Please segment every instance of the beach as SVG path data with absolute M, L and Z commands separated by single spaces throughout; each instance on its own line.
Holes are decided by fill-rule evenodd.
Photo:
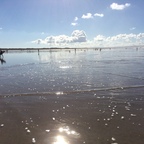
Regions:
M 75 49 L 69 50 L 29 52 L 12 52 L 5 53 L 3 59 L 6 62 L 0 65 L 0 144 L 7 144 L 12 143 L 19 144 L 30 144 L 34 143 L 39 144 L 143 144 L 144 140 L 144 75 L 143 71 L 144 57 L 144 48 L 120 48 L 116 49 L 112 49 L 80 49 L 75 52 Z

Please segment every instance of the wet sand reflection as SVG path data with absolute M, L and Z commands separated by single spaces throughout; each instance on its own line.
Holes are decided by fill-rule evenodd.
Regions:
M 59 144 L 70 144 L 81 143 L 79 144 L 88 143 L 111 143 L 109 144 L 118 143 L 125 143 L 129 144 L 133 143 L 142 144 L 144 140 L 144 135 L 143 131 L 144 127 L 144 100 L 143 95 L 135 96 L 137 90 L 142 92 L 143 88 L 138 89 L 118 90 L 103 91 L 95 92 L 90 92 L 86 94 L 78 93 L 76 95 L 70 94 L 66 96 L 62 95 L 58 98 L 56 94 L 51 96 L 27 96 L 1 97 L 1 103 L 0 123 L 1 125 L 0 132 L 2 136 L 0 139 L 0 143 L 7 143 L 10 141 L 17 143 L 25 143 Z M 11 137 L 7 137 L 5 134 L 11 135 Z M 12 137 L 17 137 L 17 139 L 13 139 Z M 121 94 L 121 98 L 117 93 Z

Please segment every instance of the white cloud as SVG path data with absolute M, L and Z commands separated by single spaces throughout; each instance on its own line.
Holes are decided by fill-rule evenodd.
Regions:
M 103 17 L 104 17 L 104 14 L 101 14 L 97 13 L 95 14 L 94 15 L 94 16 Z
M 78 17 L 75 17 L 74 21 L 78 21 Z
M 143 38 L 144 38 L 144 33 L 139 33 L 137 36 L 138 39 Z
M 87 40 L 85 32 L 81 30 L 76 30 L 72 32 L 71 36 L 62 35 L 56 36 L 49 36 L 44 39 L 45 40 L 39 39 L 38 39 L 34 41 L 32 41 L 32 43 L 41 44 L 48 44 L 56 46 L 63 45 L 65 46 L 69 44 L 75 43 L 79 43 L 86 42 Z
M 110 37 L 106 37 L 102 35 L 99 35 L 94 38 L 94 41 L 96 45 L 103 46 L 101 45 L 106 46 L 128 46 L 135 45 L 144 44 L 144 33 L 135 34 L 131 33 L 132 34 L 120 34 Z
M 73 26 L 75 26 L 79 24 L 74 22 L 70 24 Z
M 133 27 L 131 28 L 129 29 L 131 30 L 135 30 L 137 28 Z
M 95 37 L 94 40 L 95 41 L 104 41 L 105 40 L 105 36 L 101 35 L 99 35 Z
M 85 32 L 81 30 L 82 31 L 78 30 L 74 30 L 76 31 L 73 31 L 71 35 L 72 41 L 73 42 L 86 42 L 87 40 Z
M 83 13 L 82 18 L 85 19 L 89 19 L 93 18 L 92 14 L 91 13 L 87 13 L 85 16 Z
M 122 10 L 130 6 L 131 4 L 130 3 L 122 4 L 120 5 L 116 3 L 112 3 L 110 6 L 111 9 L 116 10 Z
M 32 43 L 40 44 L 44 42 L 43 41 L 42 39 L 38 39 L 31 42 Z
M 31 42 L 31 43 L 38 44 L 42 46 L 46 46 L 55 47 L 90 47 L 107 47 L 124 46 L 140 45 L 144 45 L 144 33 L 134 34 L 135 33 L 125 34 L 120 34 L 112 36 L 97 35 L 93 40 L 87 40 L 87 36 L 85 32 L 82 30 L 76 30 L 72 32 L 71 36 L 63 35 L 53 36 L 49 36 L 44 39 L 38 39 Z
M 75 17 L 73 22 L 70 24 L 73 26 L 77 26 L 78 25 L 77 20 L 78 22 L 78 17 Z

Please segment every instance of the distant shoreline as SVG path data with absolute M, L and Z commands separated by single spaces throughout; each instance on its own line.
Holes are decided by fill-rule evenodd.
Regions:
M 144 48 L 144 46 L 142 45 L 136 45 L 134 46 L 124 46 L 110 47 L 83 47 L 79 48 L 73 47 L 66 47 L 64 48 L 60 47 L 62 48 L 58 47 L 44 48 L 0 48 L 0 50 L 76 50 L 74 49 L 78 50 L 81 49 L 79 50 L 84 49 L 112 49 L 116 48 L 114 49 L 125 48 Z

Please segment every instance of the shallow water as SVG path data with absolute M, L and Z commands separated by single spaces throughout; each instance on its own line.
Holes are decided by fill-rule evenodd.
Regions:
M 60 50 L 62 51 L 51 52 L 47 51 L 38 53 L 36 52 L 26 53 L 28 52 L 18 53 L 6 53 L 4 56 L 4 60 L 7 62 L 0 66 L 0 79 L 1 83 L 0 88 L 0 93 L 3 94 L 26 93 L 30 93 L 53 92 L 62 91 L 67 92 L 91 90 L 95 89 L 112 88 L 131 87 L 144 86 L 144 67 L 142 66 L 144 63 L 144 49 L 135 50 L 137 49 L 106 49 L 101 51 L 97 50 L 79 50 L 75 52 L 74 50 L 68 51 Z
M 0 143 L 14 143 L 29 144 L 33 143 L 50 144 L 123 144 L 143 144 L 144 140 L 144 87 L 144 66 L 144 49 L 129 48 L 127 49 L 120 49 L 86 50 L 62 50 L 50 52 L 51 51 L 29 52 L 17 52 L 5 53 L 3 59 L 6 62 L 0 65 Z

